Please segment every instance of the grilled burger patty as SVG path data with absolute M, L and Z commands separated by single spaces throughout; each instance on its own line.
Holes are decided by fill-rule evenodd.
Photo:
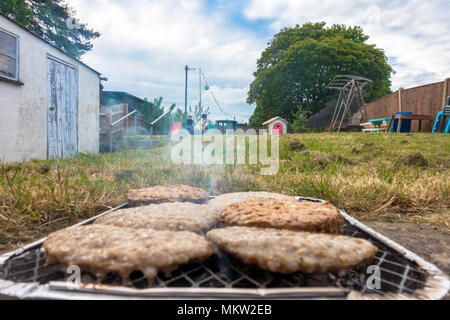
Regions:
M 295 199 L 278 199 L 271 198 L 263 199 L 249 200 L 233 204 L 227 207 L 222 211 L 221 218 L 222 225 L 227 226 L 241 226 L 282 229 L 336 234 L 342 234 L 343 230 L 344 220 L 337 208 L 328 202 L 323 203 L 306 201 L 299 201 Z
M 339 273 L 344 272 L 358 265 L 363 265 L 371 262 L 378 251 L 376 247 L 366 240 L 335 235 L 323 234 L 317 234 L 284 230 L 241 227 L 229 227 L 231 228 L 216 229 L 208 232 L 207 236 L 220 250 L 229 255 L 237 258 L 244 262 L 272 272 L 286 274 L 301 272 L 308 274 L 334 272 Z
M 219 214 L 228 206 L 232 204 L 238 203 L 243 201 L 267 198 L 286 199 L 292 199 L 292 197 L 280 194 L 275 193 L 261 192 L 239 192 L 235 193 L 222 194 L 216 197 L 208 202 L 208 206 L 213 210 Z
M 167 185 L 165 186 L 158 186 L 135 190 L 129 190 L 128 195 L 128 203 L 130 207 L 135 207 L 168 202 L 182 202 L 205 203 L 209 200 L 209 193 L 202 189 L 190 186 L 182 185 Z
M 208 206 L 190 203 L 182 203 L 177 202 L 173 203 L 152 204 L 148 206 L 119 210 L 99 218 L 95 222 L 95 224 L 112 225 L 119 227 L 126 227 L 135 229 L 148 228 L 156 230 L 189 231 L 194 232 L 199 234 L 203 234 L 215 227 L 219 224 L 219 220 L 217 216 Z
M 174 270 L 177 266 L 203 260 L 215 253 L 210 243 L 203 237 L 191 232 L 157 231 L 149 229 L 132 229 L 98 224 L 61 230 L 50 235 L 43 244 L 46 256 L 47 264 L 60 263 L 66 266 L 75 265 L 101 279 L 109 273 L 115 273 L 121 276 L 123 280 L 127 280 L 131 272 L 139 270 L 145 275 L 149 284 L 159 271 L 168 272 Z

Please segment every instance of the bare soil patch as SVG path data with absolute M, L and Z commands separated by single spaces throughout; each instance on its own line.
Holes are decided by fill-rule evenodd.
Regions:
M 378 232 L 397 242 L 409 250 L 413 252 L 429 262 L 434 264 L 447 274 L 450 274 L 450 234 L 429 226 L 420 226 L 408 223 L 396 223 L 374 222 L 366 222 L 364 223 Z

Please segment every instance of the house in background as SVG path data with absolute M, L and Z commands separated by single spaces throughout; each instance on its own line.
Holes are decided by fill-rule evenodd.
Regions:
M 280 117 L 276 117 L 271 119 L 264 123 L 263 122 L 263 126 L 267 126 L 268 130 L 268 133 L 272 135 L 276 135 L 287 134 L 288 132 L 288 122 Z
M 142 112 L 144 108 L 145 100 L 142 99 L 126 92 L 118 91 L 105 91 L 101 90 L 101 106 L 100 113 L 101 125 L 100 132 L 101 130 L 100 140 L 108 139 L 109 130 L 109 124 L 131 113 L 136 110 L 139 112 L 137 114 L 127 119 L 117 126 L 115 126 L 115 129 L 121 125 L 125 128 L 134 127 L 134 121 L 136 116 L 137 134 L 149 134 L 144 124 L 144 117 Z M 108 132 L 105 132 L 106 129 Z
M 135 110 L 142 112 L 145 101 L 144 100 L 126 92 L 118 91 L 102 91 L 102 102 L 101 100 L 102 105 L 109 106 L 123 104 L 128 104 L 128 112 L 132 112 Z
M 98 153 L 99 149 L 100 74 L 80 61 L 75 59 L 6 16 L 0 13 L 0 161 L 8 162 L 73 156 L 79 152 Z

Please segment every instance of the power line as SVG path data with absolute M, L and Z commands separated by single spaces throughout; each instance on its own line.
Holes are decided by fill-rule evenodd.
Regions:
M 205 81 L 207 87 L 209 87 L 209 91 L 211 94 L 216 104 L 219 109 L 228 119 L 233 118 L 233 116 L 232 116 L 228 113 L 223 110 L 215 96 L 210 86 L 209 85 L 207 80 L 203 72 L 202 75 Z

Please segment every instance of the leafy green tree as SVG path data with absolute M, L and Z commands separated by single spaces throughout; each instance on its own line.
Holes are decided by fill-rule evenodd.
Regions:
M 21 0 L 2 0 L 0 3 L 0 12 L 12 18 L 19 23 L 31 29 L 35 27 L 34 15 L 33 11 L 30 7 L 29 1 Z
M 208 116 L 210 115 L 210 108 L 208 107 L 196 105 L 194 109 L 193 115 L 192 119 L 197 123 L 197 122 L 201 121 L 201 117 L 204 113 L 205 114 Z
M 142 108 L 142 112 L 144 116 L 144 124 L 147 130 L 150 131 L 151 123 L 161 116 L 166 111 L 162 105 L 163 98 L 160 97 L 151 102 L 146 98 L 144 99 L 144 103 Z M 168 133 L 170 129 L 170 124 L 171 119 L 168 115 L 162 119 L 155 124 L 153 128 L 153 133 L 156 135 L 164 135 Z M 175 103 L 169 108 L 174 109 L 175 107 Z
M 156 100 L 155 98 L 153 102 L 151 102 L 146 98 L 144 98 L 144 103 L 142 107 L 142 112 L 144 116 L 144 124 L 147 130 L 150 130 L 151 124 L 151 123 L 164 113 L 162 112 L 164 112 L 161 106 L 163 98 L 161 97 L 157 99 Z
M 293 120 L 299 108 L 312 114 L 318 111 L 324 103 L 336 97 L 336 91 L 325 89 L 326 85 L 338 74 L 354 74 L 372 79 L 373 83 L 365 91 L 367 95 L 366 100 L 370 102 L 389 93 L 391 84 L 390 78 L 393 70 L 388 63 L 384 51 L 373 45 L 367 44 L 368 37 L 360 27 L 347 27 L 343 25 L 334 25 L 327 28 L 324 22 L 319 23 L 309 23 L 291 28 L 286 28 L 277 33 L 262 54 L 257 63 L 257 68 L 248 95 L 248 103 L 257 105 L 249 125 L 256 126 L 273 117 L 280 116 L 289 121 Z
M 174 114 L 173 119 L 174 122 L 179 122 L 184 123 L 185 119 L 184 121 L 184 112 L 180 109 L 178 107 Z
M 308 117 L 310 114 L 310 112 L 304 110 L 300 108 L 299 108 L 296 113 L 293 114 L 293 119 L 291 123 L 291 127 L 293 128 L 295 132 L 300 133 L 308 132 L 309 130 L 307 127 Z
M 92 41 L 101 35 L 97 32 L 88 28 L 86 24 L 80 23 L 76 20 L 76 13 L 74 9 L 68 6 L 65 0 L 0 0 L 0 12 L 8 16 L 26 27 L 37 35 L 50 42 L 70 55 L 76 58 L 80 58 L 85 53 L 93 49 Z

